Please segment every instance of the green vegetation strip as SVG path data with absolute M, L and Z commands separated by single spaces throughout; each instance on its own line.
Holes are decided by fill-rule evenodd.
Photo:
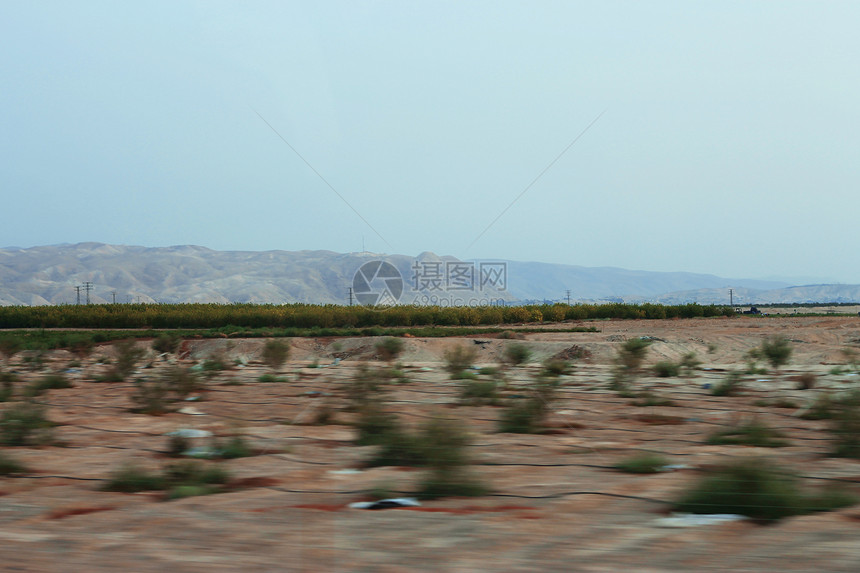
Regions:
M 276 329 L 359 329 L 375 327 L 389 327 L 452 326 L 467 327 L 596 319 L 650 319 L 734 316 L 734 310 L 724 306 L 691 304 L 670 306 L 646 303 L 641 305 L 615 303 L 596 305 L 587 304 L 579 305 L 553 304 L 518 306 L 492 306 L 478 307 L 398 306 L 383 308 L 356 306 L 294 304 L 279 305 L 242 304 L 122 304 L 0 307 L 0 329 L 43 328 L 156 329 L 215 329 L 219 328 Z

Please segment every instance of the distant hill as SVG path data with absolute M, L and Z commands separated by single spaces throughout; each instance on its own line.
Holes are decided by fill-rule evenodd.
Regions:
M 24 248 L 0 248 L 0 305 L 34 305 L 76 303 L 75 287 L 90 282 L 94 286 L 89 299 L 95 303 L 140 301 L 145 302 L 285 303 L 292 302 L 346 304 L 356 271 L 365 263 L 382 259 L 397 268 L 406 290 L 398 301 L 405 304 L 418 298 L 412 288 L 420 273 L 426 280 L 428 269 L 444 269 L 448 265 L 475 269 L 476 280 L 480 263 L 425 252 L 416 257 L 367 253 L 337 253 L 329 251 L 217 251 L 198 246 L 154 248 L 93 243 L 84 243 Z M 603 301 L 607 300 L 717 303 L 728 304 L 728 287 L 735 288 L 735 303 L 860 301 L 860 285 L 824 285 L 795 287 L 779 282 L 721 278 L 713 275 L 674 272 L 647 272 L 604 267 L 597 268 L 529 262 L 506 261 L 506 283 L 489 284 L 480 292 L 459 291 L 435 292 L 444 299 L 467 302 L 471 298 L 513 301 L 561 301 L 570 288 L 572 301 Z M 87 296 L 82 288 L 81 301 Z
M 794 286 L 772 289 L 734 288 L 733 299 L 735 305 L 767 304 L 842 303 L 853 303 L 860 302 L 860 285 L 832 284 L 814 285 Z M 689 302 L 697 302 L 701 304 L 728 304 L 728 293 L 726 288 L 721 289 L 699 289 L 668 293 L 653 297 L 630 297 L 628 302 L 642 302 L 648 300 L 665 304 L 677 304 Z

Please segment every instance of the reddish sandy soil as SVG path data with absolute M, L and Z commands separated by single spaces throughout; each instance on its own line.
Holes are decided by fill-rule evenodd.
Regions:
M 247 571 L 860 571 L 860 506 L 829 513 L 790 518 L 768 527 L 745 521 L 684 528 L 664 527 L 668 504 L 700 476 L 700 469 L 734 457 L 763 455 L 798 473 L 811 488 L 838 479 L 860 492 L 860 462 L 826 457 L 831 445 L 826 421 L 806 421 L 796 416 L 820 394 L 856 385 L 857 375 L 830 373 L 835 365 L 844 364 L 843 347 L 860 348 L 860 317 L 742 318 L 726 319 L 594 322 L 600 332 L 528 334 L 521 342 L 483 337 L 463 339 L 408 339 L 401 359 L 410 382 L 391 386 L 386 406 L 410 426 L 437 414 L 463 420 L 473 435 L 473 472 L 493 490 L 488 496 L 427 501 L 420 508 L 373 511 L 348 508 L 373 488 L 386 488 L 400 496 L 412 492 L 423 471 L 393 466 L 359 470 L 374 448 L 354 446 L 350 412 L 337 411 L 332 425 L 309 425 L 320 405 L 346 406 L 343 389 L 363 359 L 372 359 L 374 339 L 294 339 L 291 360 L 281 371 L 286 383 L 259 383 L 256 378 L 269 370 L 259 362 L 261 340 L 191 341 L 183 362 L 189 365 L 219 350 L 248 364 L 216 375 L 201 400 L 186 403 L 201 414 L 170 413 L 159 417 L 129 413 L 132 383 L 98 383 L 90 380 L 109 366 L 95 364 L 97 357 L 112 355 L 112 346 L 99 347 L 77 372 L 68 375 L 75 387 L 50 391 L 36 399 L 46 404 L 60 445 L 3 449 L 28 466 L 31 473 L 0 479 L 0 562 L 4 571 L 136 572 Z M 534 351 L 533 362 L 508 373 L 510 393 L 530 384 L 543 359 L 576 345 L 590 353 L 563 382 L 547 424 L 554 430 L 541 436 L 497 433 L 500 407 L 459 405 L 458 382 L 450 381 L 443 368 L 445 350 L 462 343 L 477 349 L 479 365 L 495 365 L 506 344 L 524 342 Z M 165 466 L 166 433 L 185 426 L 219 434 L 242 433 L 261 455 L 222 462 L 238 482 L 228 493 L 165 502 L 154 493 L 123 494 L 99 491 L 113 471 L 130 460 L 154 469 Z M 644 375 L 635 385 L 675 401 L 676 407 L 637 407 L 608 389 L 612 358 L 624 339 L 653 336 L 648 363 L 696 352 L 703 365 L 694 376 L 662 379 Z M 722 379 L 725 369 L 744 367 L 744 353 L 774 333 L 793 340 L 793 361 L 778 374 L 749 376 L 741 397 L 714 397 L 702 386 Z M 713 431 L 753 417 L 783 431 L 792 445 L 777 449 L 704 445 Z M 612 464 L 642 451 L 661 452 L 684 469 L 642 476 L 613 471 Z M 792 378 L 806 371 L 819 375 L 815 390 L 798 391 Z M 52 354 L 48 367 L 62 370 L 74 357 L 61 350 Z M 154 367 L 139 370 L 139 376 L 153 376 L 168 362 L 149 353 Z M 798 408 L 775 408 L 756 404 L 778 398 L 791 399 Z M 11 364 L 27 380 L 43 374 L 27 372 L 20 353 Z M 677 417 L 678 425 L 648 424 L 655 414 Z M 325 366 L 341 356 L 338 366 L 306 368 L 314 359 Z

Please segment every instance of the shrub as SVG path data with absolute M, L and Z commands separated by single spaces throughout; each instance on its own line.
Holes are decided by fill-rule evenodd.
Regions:
M 54 424 L 46 419 L 44 406 L 29 402 L 21 402 L 8 407 L 0 417 L 0 441 L 3 445 L 10 446 L 31 445 L 48 442 L 51 438 L 51 430 Z
M 44 376 L 39 380 L 32 383 L 25 388 L 24 393 L 24 397 L 34 397 L 39 396 L 49 389 L 56 389 L 69 388 L 73 386 L 62 374 L 50 374 L 45 376 Z
M 695 352 L 691 352 L 684 355 L 681 360 L 679 364 L 682 371 L 688 376 L 692 376 L 697 368 L 701 365 L 701 361 L 699 361 Z
M 228 439 L 225 444 L 215 443 L 215 450 L 220 458 L 225 459 L 234 459 L 248 457 L 254 455 L 254 453 L 243 436 L 236 434 Z
M 800 415 L 800 418 L 807 420 L 817 420 L 832 419 L 834 415 L 834 408 L 836 404 L 836 400 L 829 394 L 825 393 L 826 394 L 820 394 L 810 408 Z
M 782 433 L 756 420 L 754 420 L 748 423 L 714 433 L 708 438 L 706 443 L 713 445 L 745 445 L 759 447 L 783 447 L 789 445 Z
M 443 470 L 433 468 L 421 482 L 419 486 L 418 497 L 425 499 L 436 499 L 446 497 L 476 497 L 486 495 L 490 490 L 462 469 Z
M 205 386 L 196 373 L 188 368 L 177 366 L 171 366 L 161 374 L 160 379 L 167 390 L 173 394 L 175 399 L 181 400 L 189 396 L 190 394 L 204 390 Z
M 617 362 L 629 372 L 634 373 L 638 373 L 644 360 L 647 350 L 651 343 L 650 339 L 640 338 L 634 338 L 626 341 L 619 350 L 617 358 Z
M 108 491 L 132 493 L 142 491 L 151 491 L 168 490 L 167 499 L 176 499 L 193 495 L 205 495 L 222 491 L 221 486 L 229 482 L 229 474 L 219 466 L 209 465 L 204 465 L 200 462 L 188 460 L 170 464 L 159 474 L 149 472 L 134 464 L 128 464 L 124 465 L 112 475 L 102 489 Z
M 385 411 L 379 403 L 374 401 L 368 401 L 359 405 L 358 414 L 358 418 L 355 424 L 357 435 L 356 443 L 359 445 L 373 445 L 381 443 L 385 440 L 388 434 L 399 431 L 399 425 L 396 416 Z
M 182 342 L 182 338 L 180 336 L 173 334 L 162 334 L 153 340 L 152 346 L 155 351 L 159 353 L 174 354 L 177 352 Z
M 403 340 L 399 338 L 388 337 L 378 342 L 375 346 L 376 350 L 380 357 L 387 362 L 393 362 L 402 352 L 404 348 Z
M 769 338 L 762 343 L 761 348 L 761 354 L 771 365 L 774 369 L 778 369 L 782 366 L 788 363 L 792 352 L 792 348 L 789 341 L 785 337 L 779 336 L 775 336 Z
M 663 456 L 652 453 L 644 453 L 626 459 L 614 465 L 614 468 L 627 473 L 643 474 L 658 473 L 669 464 L 669 460 Z
M 470 380 L 465 382 L 461 387 L 460 398 L 464 403 L 472 405 L 492 404 L 496 404 L 498 400 L 497 391 L 497 384 L 495 380 Z
M 29 470 L 25 466 L 3 451 L 0 451 L 0 475 L 4 476 L 25 473 Z
M 18 376 L 16 374 L 9 372 L 0 372 L 0 402 L 5 402 L 11 399 L 14 393 L 14 383 L 18 380 Z
M 288 381 L 287 377 L 278 376 L 271 374 L 263 374 L 257 378 L 257 381 L 261 383 L 283 383 Z
M 383 390 L 383 376 L 381 376 L 379 371 L 371 370 L 365 365 L 361 365 L 354 379 L 347 383 L 346 388 L 346 394 L 351 404 L 351 409 L 358 410 L 364 406 L 367 402 L 377 399 Z
M 671 399 L 660 397 L 649 391 L 639 392 L 638 399 L 631 404 L 638 407 L 677 406 Z
M 504 351 L 504 361 L 514 366 L 518 366 L 527 363 L 531 358 L 532 352 L 526 345 L 517 343 L 507 345 Z
M 833 401 L 831 407 L 831 431 L 834 437 L 834 447 L 832 455 L 839 457 L 860 458 L 860 390 L 855 390 L 837 400 Z
M 682 495 L 674 505 L 676 511 L 707 514 L 720 513 L 738 514 L 765 521 L 773 521 L 802 513 L 805 503 L 794 478 L 765 461 L 756 459 L 747 459 L 725 463 L 714 468 L 689 491 Z
M 552 359 L 548 359 L 543 364 L 543 374 L 547 376 L 551 376 L 558 377 L 570 373 L 572 369 L 572 365 L 566 360 Z
M 715 396 L 736 396 L 742 387 L 743 377 L 739 372 L 733 371 L 727 374 L 722 380 L 711 388 L 711 394 Z
M 117 355 L 113 370 L 117 377 L 122 380 L 129 376 L 134 370 L 138 361 L 142 359 L 146 352 L 143 348 L 138 348 L 133 340 L 122 341 L 115 344 L 115 348 Z
M 799 376 L 797 389 L 802 390 L 808 390 L 814 388 L 818 377 L 814 374 L 809 372 L 805 372 Z
M 174 433 L 168 437 L 167 455 L 173 457 L 179 457 L 189 450 L 191 446 L 190 440 L 186 437 L 182 435 Z
M 170 410 L 169 405 L 169 397 L 170 391 L 166 384 L 161 380 L 156 379 L 151 381 L 145 379 L 135 380 L 135 391 L 130 395 L 131 400 L 134 405 L 131 409 L 132 412 L 153 415 L 160 415 L 166 413 Z
M 516 398 L 511 400 L 503 412 L 499 421 L 499 431 L 511 433 L 537 433 L 550 410 L 550 404 L 554 398 L 554 385 L 544 380 L 539 380 L 530 390 L 530 396 L 526 398 Z
M 660 361 L 655 364 L 654 371 L 655 376 L 663 378 L 679 376 L 681 369 L 679 365 L 669 361 Z
M 262 360 L 271 369 L 276 370 L 282 367 L 289 357 L 290 351 L 290 347 L 288 343 L 284 341 L 276 339 L 269 339 L 265 344 L 262 353 Z
M 7 362 L 11 362 L 12 358 L 23 348 L 23 341 L 17 337 L 4 337 L 0 339 L 0 351 L 4 356 Z
M 101 489 L 105 491 L 132 493 L 143 491 L 154 491 L 163 489 L 165 485 L 165 481 L 163 477 L 157 474 L 151 473 L 135 464 L 125 464 L 115 471 Z
M 420 485 L 418 496 L 424 498 L 435 498 L 451 496 L 477 496 L 485 494 L 487 489 L 465 471 L 469 463 L 468 450 L 471 440 L 461 422 L 435 417 L 421 427 L 421 440 L 424 444 L 425 465 L 431 469 Z
M 476 356 L 475 350 L 463 345 L 459 345 L 445 352 L 444 357 L 446 361 L 446 370 L 453 378 L 466 370 L 472 366 Z

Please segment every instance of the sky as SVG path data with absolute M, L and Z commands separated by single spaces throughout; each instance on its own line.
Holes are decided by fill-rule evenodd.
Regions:
M 811 282 L 860 283 L 860 271 L 851 254 L 860 241 L 860 34 L 860 2 L 521 1 L 247 1 L 35 2 L 0 3 L 0 248 L 92 241 L 150 247 L 191 244 L 222 250 L 317 250 L 440 255 L 717 274 L 729 278 L 796 278 Z

